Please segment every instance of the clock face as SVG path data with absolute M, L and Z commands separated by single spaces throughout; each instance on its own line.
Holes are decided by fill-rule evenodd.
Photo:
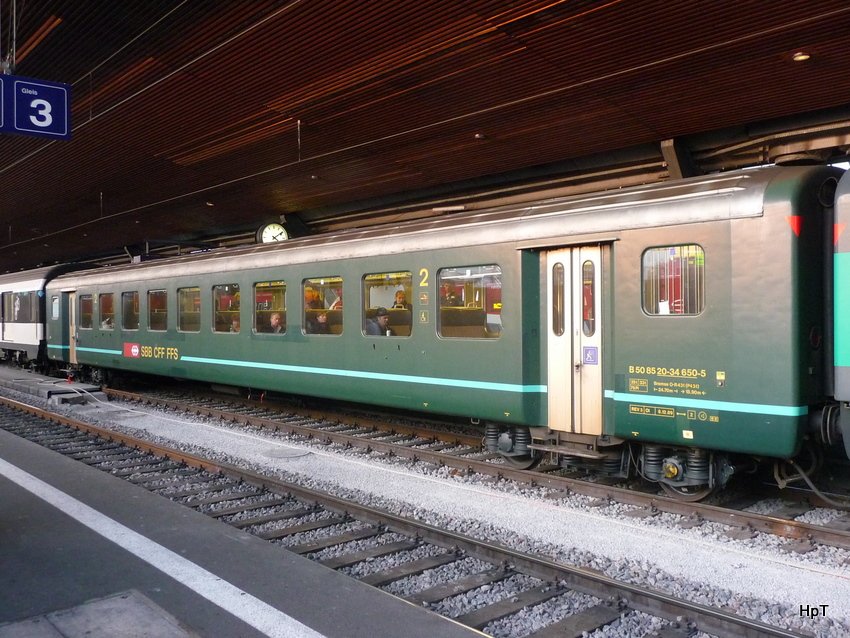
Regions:
M 288 239 L 288 234 L 283 226 L 277 223 L 272 223 L 262 226 L 258 233 L 258 238 L 261 243 L 271 243 Z

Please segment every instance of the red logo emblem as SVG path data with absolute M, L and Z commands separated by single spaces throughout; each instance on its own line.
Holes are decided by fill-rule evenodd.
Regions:
M 126 357 L 136 358 L 140 357 L 140 344 L 136 343 L 124 343 L 123 355 Z

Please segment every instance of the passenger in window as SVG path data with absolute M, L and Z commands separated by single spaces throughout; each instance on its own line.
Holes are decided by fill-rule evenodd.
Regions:
M 329 334 L 330 332 L 327 314 L 326 312 L 321 312 L 314 317 L 307 318 L 306 331 L 309 334 Z
M 393 309 L 401 309 L 410 310 L 411 306 L 406 299 L 406 294 L 404 290 L 398 290 L 395 294 L 395 298 L 394 302 L 392 306 Z
M 392 336 L 394 334 L 388 325 L 389 321 L 389 314 L 386 308 L 382 307 L 378 307 L 375 312 L 375 316 L 366 320 L 364 330 L 365 334 L 376 336 Z
M 463 306 L 463 301 L 460 295 L 456 291 L 454 283 L 446 283 L 445 293 L 441 299 L 441 306 Z
M 107 317 L 102 320 L 101 324 L 101 328 L 104 329 L 113 329 L 112 320 L 110 317 Z
M 318 291 L 308 286 L 304 288 L 305 309 L 318 309 L 323 307 Z
M 234 317 L 233 319 L 232 317 L 231 325 L 229 331 L 232 333 L 239 333 L 240 331 L 240 321 L 238 317 Z
M 282 333 L 283 329 L 281 321 L 281 317 L 280 313 L 274 312 L 270 317 L 270 322 L 271 332 L 277 334 Z

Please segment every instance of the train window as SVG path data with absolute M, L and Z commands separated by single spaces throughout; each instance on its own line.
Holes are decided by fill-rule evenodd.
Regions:
M 93 317 L 93 296 L 89 294 L 79 296 L 79 319 L 78 326 L 82 329 L 92 329 Z
M 652 248 L 644 252 L 642 262 L 643 300 L 643 310 L 650 315 L 677 315 L 681 316 L 696 315 L 702 312 L 705 306 L 705 256 L 702 246 L 690 244 Z
M 148 328 L 152 331 L 165 331 L 167 328 L 167 294 L 165 290 L 150 290 L 148 293 Z
M 136 291 L 122 293 L 122 328 L 126 330 L 135 330 L 139 328 L 139 293 Z
M 59 309 L 60 311 L 59 297 L 54 295 L 51 299 L 51 316 L 52 320 L 59 320 Z
M 282 281 L 271 281 L 269 282 L 259 282 L 254 285 L 254 331 L 259 332 L 272 332 L 285 333 L 287 325 L 286 318 L 286 283 Z
M 564 265 L 559 262 L 553 265 L 552 280 L 552 325 L 555 336 L 562 336 L 565 331 L 565 272 Z
M 589 337 L 595 335 L 595 268 L 593 262 L 589 261 L 585 261 L 582 265 L 582 330 L 584 335 Z
M 6 323 L 27 323 L 40 321 L 40 315 L 38 311 L 38 300 L 37 293 L 33 292 L 15 292 L 13 293 L 3 293 L 2 297 L 3 301 L 3 315 Z
M 214 286 L 212 290 L 213 294 L 213 328 L 215 332 L 239 332 L 240 326 L 240 288 L 239 284 L 224 284 Z
M 178 330 L 184 332 L 200 332 L 200 312 L 201 300 L 199 287 L 177 289 Z
M 304 279 L 302 285 L 304 300 L 304 311 L 302 329 L 305 334 L 341 334 L 343 330 L 343 279 L 337 275 L 331 277 Z
M 412 273 L 409 271 L 366 274 L 363 279 L 363 294 L 364 304 L 362 321 L 364 334 L 380 334 L 387 330 L 391 331 L 389 336 L 410 336 L 412 324 L 412 305 L 408 302 L 412 295 Z M 375 313 L 379 307 L 387 309 L 388 316 L 387 325 L 383 327 L 376 323 Z
M 110 330 L 114 329 L 114 304 L 113 293 L 105 293 L 99 295 L 98 301 L 99 309 L 99 322 L 101 329 Z
M 487 338 L 497 337 L 501 334 L 502 326 L 501 312 L 502 308 L 502 277 L 501 268 L 496 265 L 482 265 L 478 266 L 443 268 L 438 273 L 438 282 L 440 298 L 440 304 L 438 320 L 438 334 L 443 337 L 456 338 Z

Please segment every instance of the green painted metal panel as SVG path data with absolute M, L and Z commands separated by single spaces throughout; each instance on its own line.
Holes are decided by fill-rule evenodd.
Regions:
M 696 409 L 678 405 L 660 405 L 651 400 L 631 400 L 625 397 L 614 398 L 617 420 L 616 435 L 626 439 L 657 442 L 677 446 L 695 447 L 783 458 L 789 458 L 797 453 L 800 441 L 800 429 L 805 426 L 806 415 L 778 414 L 772 412 L 807 412 L 807 407 L 788 408 L 781 406 L 749 406 L 747 411 L 736 411 L 736 404 L 722 405 Z
M 830 171 L 781 170 L 765 191 L 763 217 L 634 232 L 615 244 L 614 377 L 607 400 L 615 414 L 614 433 L 625 438 L 781 457 L 794 455 L 806 431 L 809 408 L 826 401 L 825 349 L 822 338 L 826 299 L 824 284 L 825 222 L 830 219 L 819 200 L 820 186 L 830 179 Z M 640 262 L 642 251 L 649 247 L 698 243 L 705 251 L 705 307 L 695 316 L 650 316 L 640 311 L 641 289 Z M 846 281 L 849 261 L 841 265 Z
M 186 354 L 195 350 L 171 345 L 166 337 L 154 342 L 141 344 L 142 357 L 126 357 L 122 351 L 105 348 L 78 347 L 78 357 L 89 365 L 101 366 L 153 374 L 196 379 L 225 384 L 369 403 L 444 414 L 472 414 L 479 418 L 514 423 L 536 422 L 540 418 L 539 406 L 547 388 L 538 384 L 509 383 L 461 377 L 415 375 L 380 371 L 363 367 L 358 368 L 326 367 L 301 363 L 281 363 L 270 360 L 286 349 L 286 344 L 278 343 L 279 349 L 245 346 L 242 358 L 211 357 Z M 66 350 L 67 346 L 51 345 L 52 350 Z M 166 353 L 172 353 L 174 359 L 166 358 Z

